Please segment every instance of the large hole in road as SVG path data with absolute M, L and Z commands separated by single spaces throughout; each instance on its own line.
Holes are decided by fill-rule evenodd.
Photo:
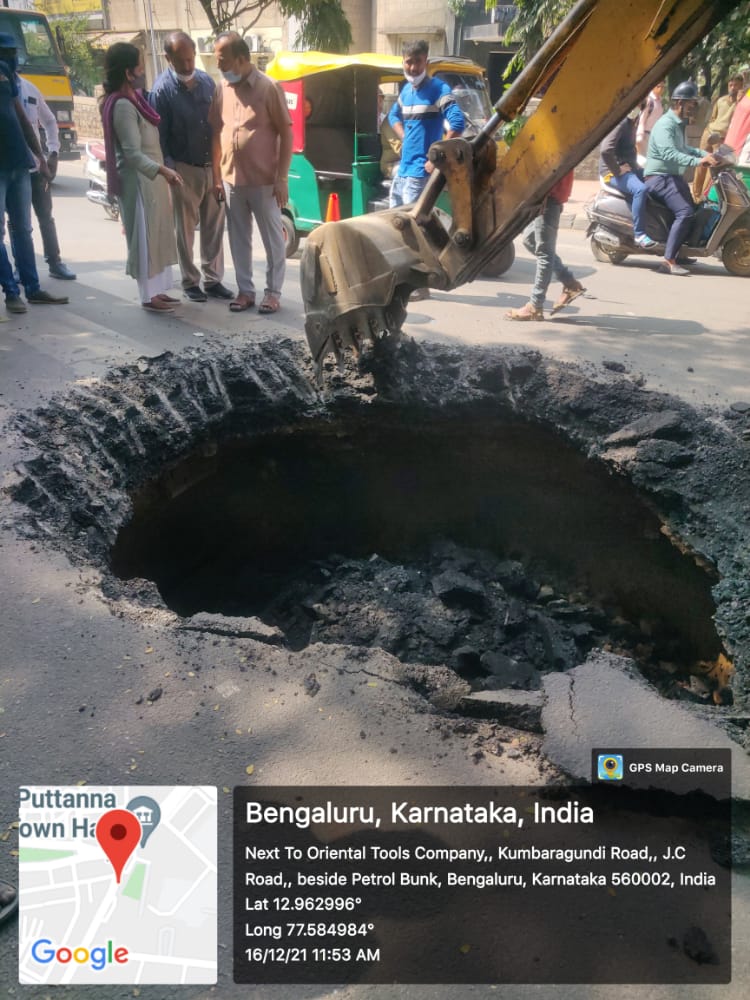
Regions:
M 194 453 L 134 496 L 134 517 L 120 531 L 111 553 L 112 568 L 120 578 L 143 577 L 154 580 L 167 604 L 182 616 L 202 611 L 258 617 L 281 628 L 294 649 L 317 640 L 382 646 L 406 662 L 447 663 L 478 687 L 536 687 L 544 670 L 570 668 L 594 646 L 631 654 L 666 693 L 707 698 L 718 683 L 697 679 L 720 655 L 709 574 L 665 536 L 660 519 L 629 480 L 586 458 L 557 433 L 534 424 L 487 418 L 487 413 L 463 413 L 460 422 L 435 412 L 428 420 L 403 409 L 378 420 L 310 421 L 294 428 Z

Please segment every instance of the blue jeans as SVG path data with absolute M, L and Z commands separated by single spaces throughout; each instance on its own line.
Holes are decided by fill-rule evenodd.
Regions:
M 545 201 L 544 210 L 524 229 L 523 240 L 524 246 L 536 256 L 536 268 L 534 285 L 531 295 L 531 302 L 535 309 L 543 309 L 548 287 L 554 277 L 566 287 L 574 284 L 576 280 L 573 274 L 563 263 L 556 253 L 556 247 L 560 217 L 562 213 L 562 205 L 553 198 L 549 197 Z
M 36 266 L 32 236 L 31 213 L 31 180 L 28 168 L 20 168 L 9 171 L 0 171 L 0 242 L 2 249 L 0 253 L 0 280 L 6 296 L 17 297 L 19 293 L 19 287 L 11 271 L 3 241 L 6 212 L 13 232 L 13 250 L 17 272 L 27 294 L 32 294 L 39 290 L 40 284 Z
M 397 175 L 392 181 L 390 192 L 389 207 L 392 208 L 411 204 L 416 201 L 427 183 L 428 175 L 421 177 L 409 177 Z
M 647 190 L 646 186 L 636 171 L 631 170 L 621 175 L 612 176 L 608 183 L 632 200 L 631 209 L 633 218 L 634 234 L 636 238 L 648 235 L 645 230 L 643 215 L 645 211 Z
M 690 230 L 695 213 L 695 208 L 688 184 L 683 177 L 670 175 L 651 175 L 646 180 L 646 187 L 650 193 L 669 208 L 675 217 L 668 235 L 664 256 L 665 260 L 676 260 L 682 245 Z

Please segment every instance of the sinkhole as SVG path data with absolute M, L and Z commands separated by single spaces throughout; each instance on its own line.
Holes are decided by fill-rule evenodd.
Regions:
M 395 407 L 373 419 L 357 415 L 317 420 L 194 451 L 133 496 L 133 517 L 120 531 L 111 552 L 111 568 L 120 577 L 154 580 L 166 604 L 184 617 L 201 611 L 257 618 L 279 627 L 293 650 L 318 641 L 380 646 L 406 662 L 447 663 L 475 688 L 536 688 L 544 671 L 569 669 L 595 646 L 632 656 L 666 694 L 705 701 L 730 699 L 722 681 L 708 673 L 722 659 L 722 646 L 713 623 L 712 574 L 671 543 L 655 510 L 628 479 L 583 456 L 567 439 L 548 427 L 464 408 L 460 415 Z

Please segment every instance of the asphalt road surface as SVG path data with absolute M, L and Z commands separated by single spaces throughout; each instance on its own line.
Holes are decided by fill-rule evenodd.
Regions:
M 476 344 L 522 344 L 559 358 L 599 367 L 604 361 L 622 364 L 631 377 L 643 378 L 645 387 L 674 393 L 697 405 L 722 406 L 750 395 L 750 328 L 747 280 L 730 276 L 715 258 L 696 264 L 690 277 L 681 278 L 659 274 L 657 259 L 641 256 L 616 267 L 594 261 L 583 229 L 561 229 L 558 253 L 587 288 L 587 294 L 555 317 L 540 323 L 515 323 L 504 318 L 506 311 L 528 300 L 535 265 L 518 240 L 516 263 L 501 280 L 478 280 L 449 293 L 433 291 L 431 300 L 411 304 L 404 331 L 418 339 Z M 125 246 L 120 225 L 107 219 L 103 209 L 86 201 L 82 162 L 65 161 L 54 187 L 55 213 L 64 260 L 79 274 L 76 283 L 48 279 L 42 260 L 39 269 L 45 287 L 70 294 L 70 306 L 33 306 L 25 317 L 8 316 L 0 326 L 2 404 L 29 401 L 76 378 L 92 376 L 111 363 L 183 348 L 202 338 L 234 342 L 270 336 L 303 337 L 303 315 L 299 285 L 299 257 L 289 261 L 281 312 L 269 319 L 252 312 L 232 316 L 223 302 L 196 304 L 185 301 L 174 317 L 155 317 L 138 308 L 137 284 L 124 274 Z M 570 205 L 577 227 L 583 223 L 583 200 L 593 189 L 591 182 L 580 182 Z M 264 286 L 264 263 L 260 241 L 254 276 L 259 290 Z M 228 246 L 226 284 L 235 288 Z M 559 295 L 559 285 L 552 284 L 549 306 Z

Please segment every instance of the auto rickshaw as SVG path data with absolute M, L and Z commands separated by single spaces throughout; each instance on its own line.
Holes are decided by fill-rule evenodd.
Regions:
M 400 57 L 369 53 L 347 56 L 313 52 L 279 52 L 267 66 L 266 74 L 279 81 L 285 93 L 292 121 L 293 151 L 289 175 L 289 202 L 282 214 L 288 257 L 297 251 L 300 239 L 325 221 L 332 195 L 336 196 L 338 214 L 342 220 L 387 207 L 388 189 L 380 167 L 381 153 L 377 95 L 382 87 L 396 92 L 396 85 L 404 82 L 402 61 Z M 466 134 L 470 136 L 479 131 L 492 112 L 484 70 L 469 59 L 442 56 L 429 59 L 429 73 L 449 83 L 466 119 Z M 484 274 L 496 276 L 504 272 L 514 261 L 512 243 Z M 439 206 L 449 212 L 448 201 Z

